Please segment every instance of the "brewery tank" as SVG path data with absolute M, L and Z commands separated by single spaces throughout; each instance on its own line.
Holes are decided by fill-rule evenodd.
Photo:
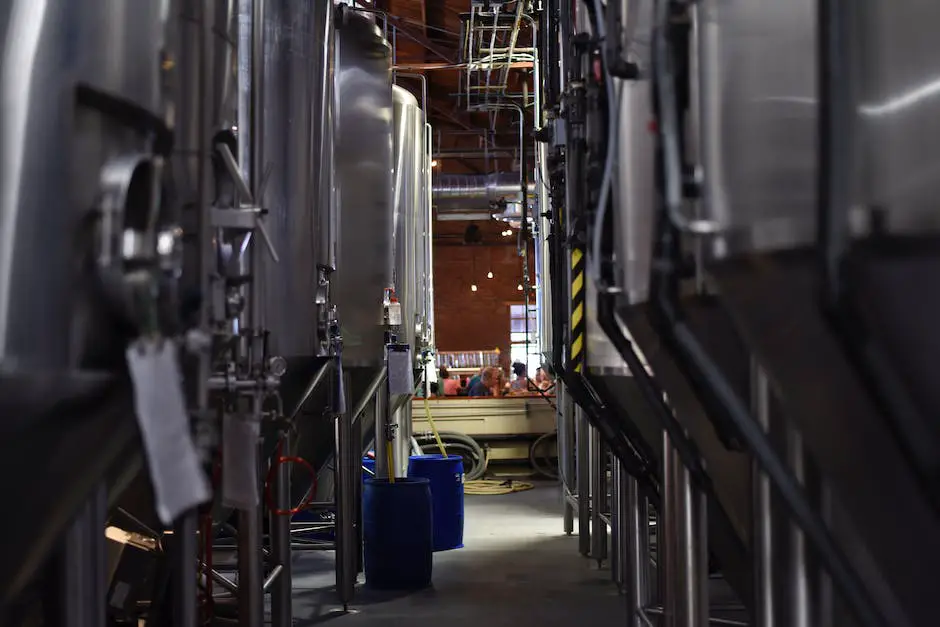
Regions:
M 404 88 L 394 85 L 393 90 L 394 133 L 393 138 L 394 177 L 394 238 L 395 262 L 393 282 L 402 308 L 402 323 L 399 340 L 415 349 L 419 294 L 417 290 L 418 257 L 424 257 L 417 231 L 423 221 L 421 215 L 423 195 L 422 185 L 424 130 L 424 116 L 415 97 Z
M 392 157 L 393 111 L 391 80 L 391 50 L 380 29 L 368 15 L 345 9 L 336 32 L 335 105 L 336 118 L 335 173 L 340 238 L 337 253 L 337 268 L 332 281 L 331 294 L 336 305 L 343 338 L 343 364 L 348 367 L 380 368 L 384 358 L 385 336 L 383 301 L 385 290 L 393 286 L 394 251 L 393 246 L 393 161 Z
M 318 331 L 318 264 L 329 251 L 322 251 L 324 231 L 330 232 L 333 197 L 327 173 L 333 169 L 331 128 L 322 121 L 331 119 L 332 105 L 331 83 L 323 78 L 329 74 L 332 42 L 332 4 L 328 2 L 299 3 L 288 0 L 267 0 L 264 4 L 264 52 L 262 76 L 262 105 L 261 128 L 248 131 L 261 133 L 251 145 L 261 151 L 256 160 L 262 171 L 257 191 L 253 190 L 266 214 L 265 225 L 278 260 L 268 253 L 264 244 L 257 242 L 252 253 L 260 255 L 261 275 L 251 288 L 259 292 L 261 307 L 260 323 L 269 333 L 268 354 L 287 358 L 291 371 L 323 352 Z
M 161 56 L 165 51 L 166 12 L 163 0 L 49 0 L 39 10 L 32 0 L 8 0 L 0 4 L 0 30 L 4 47 L 0 53 L 0 141 L 4 147 L 0 159 L 0 338 L 0 369 L 9 372 L 51 372 L 76 366 L 84 343 L 76 318 L 87 276 L 80 276 L 82 255 L 94 254 L 91 241 L 78 237 L 79 226 L 98 208 L 105 167 L 123 157 L 127 163 L 151 152 L 153 133 L 163 121 Z M 116 216 L 114 238 L 118 238 L 127 216 Z M 128 187 L 133 173 L 125 168 L 119 184 Z

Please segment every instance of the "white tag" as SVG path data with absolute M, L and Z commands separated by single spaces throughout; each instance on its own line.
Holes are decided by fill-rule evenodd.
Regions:
M 251 510 L 259 504 L 259 453 L 260 423 L 255 420 L 249 420 L 234 414 L 224 414 L 222 437 L 223 444 L 222 455 L 222 505 L 243 510 Z
M 412 360 L 410 346 L 404 350 L 395 350 L 389 349 L 387 358 L 389 393 L 393 395 L 411 395 L 414 391 L 414 377 Z
M 182 513 L 209 500 L 211 495 L 207 480 L 199 462 L 191 434 L 184 401 L 175 344 L 167 340 L 153 341 L 139 340 L 127 348 L 126 357 L 135 393 L 135 408 L 154 489 L 157 513 L 163 524 L 169 525 Z
M 390 302 L 388 305 L 388 324 L 391 326 L 399 326 L 403 324 L 402 315 L 402 307 L 400 302 Z

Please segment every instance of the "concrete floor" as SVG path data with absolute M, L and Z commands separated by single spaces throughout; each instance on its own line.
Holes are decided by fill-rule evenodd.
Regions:
M 465 549 L 435 554 L 433 588 L 409 594 L 374 593 L 361 585 L 348 614 L 335 603 L 332 554 L 309 553 L 297 555 L 294 568 L 294 604 L 295 626 L 304 627 L 327 622 L 336 627 L 395 626 L 502 627 L 597 625 L 626 625 L 625 603 L 610 580 L 609 570 L 597 570 L 594 562 L 579 556 L 576 536 L 565 536 L 562 528 L 560 488 L 548 483 L 533 490 L 506 495 L 466 497 Z

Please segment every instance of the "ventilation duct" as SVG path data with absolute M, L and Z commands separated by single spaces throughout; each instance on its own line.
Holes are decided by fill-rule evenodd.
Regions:
M 520 195 L 521 189 L 518 173 L 501 172 L 488 175 L 439 175 L 434 178 L 433 185 L 433 199 L 435 204 L 453 204 L 460 203 L 464 208 L 467 204 L 478 207 L 510 198 L 518 200 Z M 535 193 L 535 183 L 529 183 L 528 189 L 529 193 Z

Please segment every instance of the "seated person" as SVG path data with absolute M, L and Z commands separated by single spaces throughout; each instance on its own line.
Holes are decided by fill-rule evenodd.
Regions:
M 481 367 L 478 373 L 470 378 L 466 385 L 466 389 L 469 390 L 476 384 L 481 380 L 483 374 L 487 367 Z
M 537 371 L 535 379 L 535 383 L 538 389 L 545 391 L 554 387 L 554 380 L 546 367 L 540 367 Z
M 459 379 L 450 377 L 449 373 L 446 367 L 440 367 L 439 378 L 442 386 L 443 396 L 455 396 L 459 395 L 460 389 L 460 383 Z
M 468 396 L 474 397 L 493 396 L 502 396 L 501 380 L 499 369 L 492 367 L 488 367 L 483 370 L 482 377 L 468 388 Z
M 509 392 L 511 394 L 523 394 L 529 391 L 529 385 L 525 363 L 518 362 L 512 363 L 512 370 L 515 378 L 511 381 Z

